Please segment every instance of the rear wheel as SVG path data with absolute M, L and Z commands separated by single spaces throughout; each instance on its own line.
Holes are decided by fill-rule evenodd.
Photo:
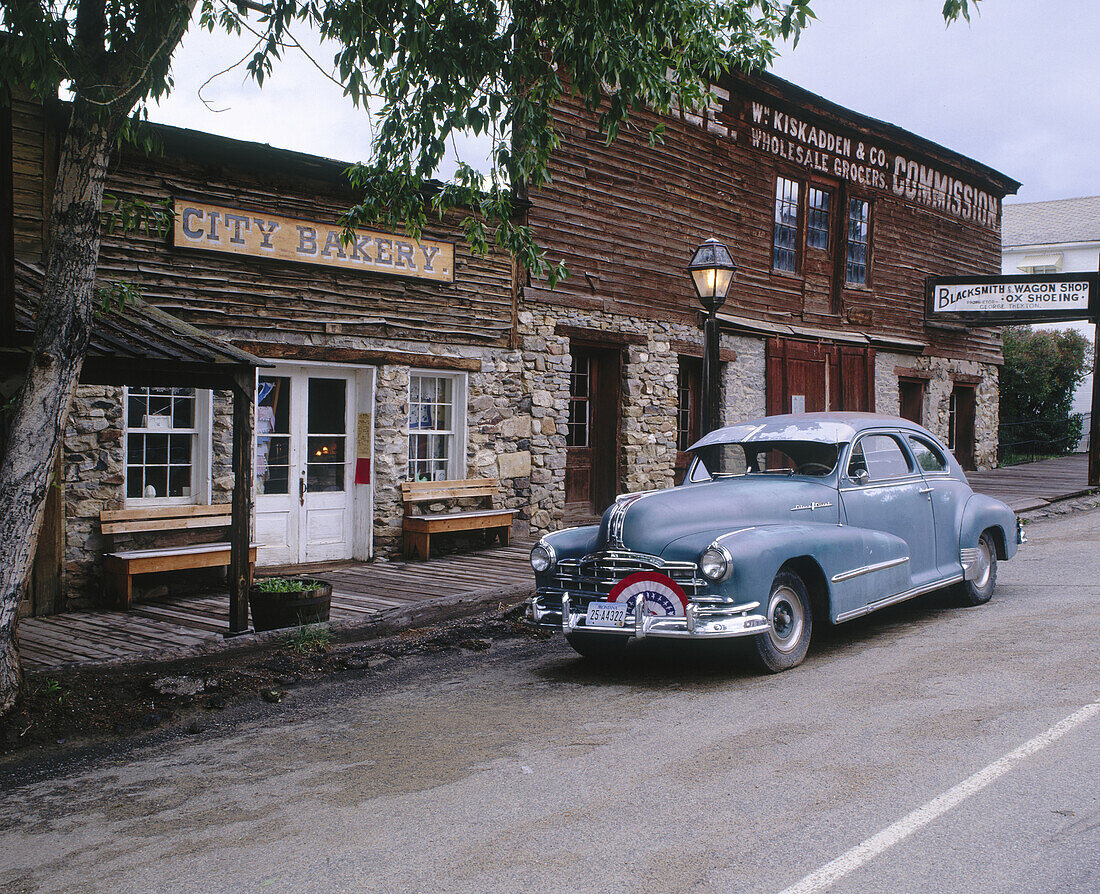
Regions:
M 624 652 L 630 637 L 625 635 L 594 633 L 578 634 L 566 634 L 566 638 L 572 648 L 584 658 L 594 661 L 608 661 L 618 657 Z
M 997 553 L 991 534 L 987 531 L 980 536 L 977 549 L 979 554 L 973 578 L 962 582 L 957 591 L 961 602 L 967 606 L 977 606 L 988 602 L 993 594 L 997 579 Z
M 795 667 L 804 660 L 811 640 L 813 619 L 808 592 L 802 579 L 793 571 L 781 570 L 776 576 L 772 584 L 767 605 L 766 614 L 769 624 L 767 631 L 754 638 L 758 661 L 764 670 L 775 673 Z

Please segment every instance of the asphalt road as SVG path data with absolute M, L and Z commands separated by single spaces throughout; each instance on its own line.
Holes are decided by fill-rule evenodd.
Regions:
M 287 703 L 194 737 L 182 736 L 57 768 L 4 791 L 0 803 L 0 890 L 7 892 L 766 892 L 1098 892 L 1100 881 L 1100 511 L 1030 525 L 1031 544 L 1001 569 L 999 589 L 989 605 L 961 610 L 939 593 L 823 633 L 802 668 L 776 676 L 758 676 L 729 655 L 692 660 L 681 653 L 645 650 L 614 670 L 592 669 L 559 640 L 498 642 L 489 651 L 398 660 L 367 680 L 293 693 Z

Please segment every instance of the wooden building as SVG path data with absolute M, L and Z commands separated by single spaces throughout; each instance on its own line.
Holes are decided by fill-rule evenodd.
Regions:
M 554 407 L 569 420 L 562 486 L 565 515 L 582 518 L 602 509 L 613 492 L 671 484 L 680 451 L 698 436 L 698 397 L 701 350 L 700 310 L 685 269 L 695 247 L 711 235 L 728 244 L 739 269 L 722 312 L 723 421 L 771 413 L 830 409 L 869 410 L 906 415 L 943 436 L 967 468 L 988 467 L 996 457 L 998 331 L 927 321 L 924 311 L 924 277 L 936 274 L 995 274 L 999 271 L 1001 199 L 1020 184 L 981 164 L 889 124 L 851 112 L 771 75 L 735 75 L 721 81 L 712 107 L 665 119 L 664 140 L 652 147 L 647 136 L 660 117 L 644 113 L 609 146 L 597 130 L 596 117 L 576 102 L 561 102 L 555 118 L 563 136 L 552 166 L 553 182 L 530 196 L 529 223 L 552 259 L 563 258 L 573 275 L 554 291 L 532 282 L 524 290 L 521 334 L 539 348 L 546 341 L 567 356 L 554 382 Z
M 401 550 L 403 506 L 399 482 L 408 479 L 499 478 L 498 508 L 516 509 L 515 535 L 527 532 L 532 457 L 523 440 L 528 432 L 515 421 L 530 400 L 520 357 L 514 349 L 517 282 L 512 258 L 500 252 L 477 258 L 460 239 L 456 218 L 430 224 L 418 244 L 396 234 L 359 232 L 356 242 L 343 246 L 338 218 L 356 199 L 344 176 L 346 164 L 170 127 L 154 127 L 155 151 L 123 150 L 109 169 L 107 194 L 175 210 L 169 232 L 105 230 L 98 266 L 99 284 L 130 283 L 149 305 L 262 362 L 256 383 L 253 532 L 260 566 L 393 556 Z M 103 382 L 78 388 L 59 469 L 65 522 L 61 549 L 66 607 L 105 603 L 103 511 L 228 502 L 232 487 L 232 401 L 225 390 L 182 387 L 125 387 Z M 11 210 L 4 216 L 13 233 L 11 288 L 33 308 L 62 109 L 49 113 L 16 97 L 4 115 Z M 185 575 L 139 580 L 147 588 L 187 582 Z M 0 395 L 10 394 L 20 381 L 16 373 L 0 384 Z
M 403 480 L 488 477 L 500 480 L 499 507 L 516 510 L 515 535 L 538 534 L 596 516 L 618 493 L 670 485 L 698 431 L 701 316 L 685 268 L 696 245 L 712 235 L 728 244 L 740 269 L 721 316 L 722 421 L 775 412 L 823 409 L 879 410 L 915 417 L 947 439 L 964 465 L 988 466 L 996 454 L 998 341 L 997 331 L 927 321 L 922 306 L 926 275 L 996 273 L 999 264 L 1001 199 L 1019 185 L 993 170 L 891 125 L 850 112 L 773 77 L 733 75 L 721 82 L 714 107 L 668 119 L 664 142 L 651 148 L 645 132 L 658 116 L 640 114 L 638 127 L 607 147 L 592 115 L 567 100 L 556 109 L 563 142 L 553 160 L 553 183 L 529 196 L 528 222 L 553 259 L 564 258 L 572 275 L 555 290 L 521 277 L 512 258 L 498 251 L 477 258 L 459 236 L 458 216 L 431 223 L 418 245 L 397 234 L 360 232 L 353 245 L 341 244 L 337 218 L 355 199 L 339 162 L 169 127 L 155 127 L 156 151 L 123 150 L 110 168 L 108 193 L 174 208 L 170 232 L 105 233 L 99 266 L 100 283 L 131 282 L 150 305 L 263 362 L 256 381 L 253 526 L 260 566 L 392 557 L 401 549 Z M 230 397 L 224 390 L 99 382 L 78 389 L 60 467 L 63 524 L 54 543 L 67 591 L 61 606 L 103 604 L 103 510 L 226 502 L 232 485 Z M 5 112 L 0 214 L 8 236 L 0 279 L 27 293 L 43 252 L 45 215 L 57 153 L 58 118 L 16 97 Z M 0 397 L 17 385 L 0 381 Z

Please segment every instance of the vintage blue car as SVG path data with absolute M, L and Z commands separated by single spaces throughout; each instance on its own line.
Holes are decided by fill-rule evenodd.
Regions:
M 960 466 L 938 439 L 922 427 L 902 419 L 874 414 L 809 413 L 757 419 L 717 430 L 697 441 L 683 484 L 669 489 L 620 496 L 596 525 L 563 530 L 542 538 L 530 553 L 537 583 L 529 614 L 537 624 L 559 628 L 581 655 L 605 658 L 644 636 L 695 639 L 752 637 L 761 666 L 775 673 L 798 665 L 806 655 L 815 623 L 847 621 L 939 588 L 955 586 L 962 603 L 975 606 L 989 600 L 996 586 L 997 562 L 1014 556 L 1024 531 L 1010 508 L 996 500 L 972 491 Z

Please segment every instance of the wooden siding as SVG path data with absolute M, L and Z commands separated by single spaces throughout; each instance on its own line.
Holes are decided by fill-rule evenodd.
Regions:
M 245 340 L 289 341 L 311 335 L 331 335 L 423 341 L 438 338 L 469 344 L 508 345 L 513 319 L 513 276 L 510 256 L 497 250 L 484 258 L 476 257 L 457 235 L 458 215 L 426 228 L 424 237 L 455 242 L 455 282 L 442 283 L 242 256 L 216 254 L 171 247 L 168 237 L 154 238 L 144 234 L 105 234 L 100 256 L 99 275 L 103 280 L 135 282 L 146 300 L 195 325 L 211 327 Z M 325 180 L 296 175 L 292 169 L 280 172 L 215 161 L 174 151 L 147 157 L 130 151 L 109 172 L 108 191 L 150 202 L 180 198 L 201 199 L 252 211 L 334 222 L 355 201 L 352 192 Z M 226 140 L 226 157 L 235 144 Z M 177 136 L 174 142 L 186 144 L 186 138 Z
M 899 142 L 900 130 L 853 116 L 847 121 L 835 109 L 795 105 L 776 78 L 763 82 L 739 78 L 725 83 L 731 96 L 703 125 L 667 118 L 664 142 L 651 148 L 647 136 L 659 117 L 646 111 L 636 115 L 636 127 L 607 146 L 596 128 L 596 118 L 574 100 L 562 101 L 555 111 L 563 142 L 552 163 L 553 182 L 531 195 L 530 224 L 552 259 L 564 259 L 572 275 L 553 292 L 534 282 L 525 291 L 526 298 L 568 306 L 604 310 L 646 319 L 697 323 L 699 310 L 685 267 L 696 245 L 714 235 L 728 244 L 740 268 L 723 311 L 743 317 L 822 329 L 856 329 L 872 336 L 914 340 L 927 344 L 926 353 L 994 362 L 1001 360 L 998 329 L 925 328 L 923 282 L 927 274 L 996 274 L 1000 267 L 999 219 L 993 227 L 958 219 L 942 211 L 895 196 L 891 191 L 845 183 L 845 194 L 872 200 L 871 282 L 867 288 L 842 287 L 837 315 L 826 278 L 773 272 L 772 245 L 776 176 L 805 180 L 805 169 L 752 147 L 747 105 L 755 95 L 821 127 L 871 141 L 953 173 L 1000 198 L 1013 181 L 990 182 L 993 172 L 943 149 L 939 156 L 930 154 L 932 145 L 914 136 L 908 145 Z M 834 193 L 834 219 L 842 211 Z
M 18 90 L 13 94 L 11 103 L 12 137 L 13 210 L 15 257 L 33 263 L 41 262 L 45 242 L 45 228 L 47 195 L 43 171 L 47 163 L 47 145 L 45 117 L 41 106 L 30 101 Z

